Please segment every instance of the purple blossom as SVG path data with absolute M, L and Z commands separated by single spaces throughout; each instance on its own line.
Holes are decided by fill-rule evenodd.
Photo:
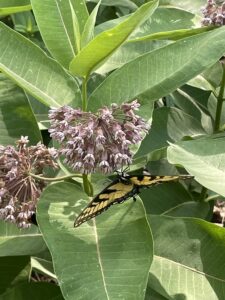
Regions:
M 16 223 L 18 227 L 28 228 L 31 225 L 29 221 L 31 217 L 35 212 L 38 199 L 45 185 L 44 182 L 33 178 L 30 174 L 31 173 L 41 176 L 43 173 L 43 169 L 47 166 L 55 168 L 58 166 L 54 160 L 57 156 L 57 151 L 53 148 L 46 148 L 43 144 L 39 143 L 35 146 L 26 147 L 29 141 L 27 137 L 22 136 L 21 139 L 16 142 L 16 147 L 12 146 L 0 146 L 0 219 Z
M 203 15 L 204 17 L 202 21 L 202 24 L 205 26 L 211 25 L 220 26 L 225 25 L 225 1 L 208 0 L 207 3 L 207 4 L 202 10 Z
M 141 141 L 148 130 L 149 126 L 140 116 L 136 115 L 134 111 L 138 110 L 140 105 L 136 100 L 130 103 L 125 103 L 119 106 L 113 103 L 110 108 L 106 107 L 101 108 L 95 114 L 90 112 L 84 112 L 79 109 L 74 109 L 68 106 L 64 106 L 58 109 L 54 109 L 50 110 L 49 116 L 51 123 L 50 133 L 52 138 L 58 141 L 61 145 L 59 153 L 65 156 L 65 162 L 69 165 L 76 171 L 87 174 L 97 171 L 104 173 L 109 173 L 122 167 L 131 164 L 132 160 L 132 154 L 129 148 L 130 145 L 135 144 Z

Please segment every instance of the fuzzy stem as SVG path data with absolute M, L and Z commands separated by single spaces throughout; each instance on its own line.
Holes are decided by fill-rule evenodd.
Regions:
M 220 124 L 222 111 L 223 104 L 224 98 L 223 100 L 224 95 L 225 81 L 225 66 L 222 62 L 223 73 L 222 78 L 221 85 L 218 97 L 217 98 L 217 106 L 215 119 L 214 128 L 214 133 L 218 132 L 220 128 Z
M 64 176 L 53 178 L 48 178 L 44 177 L 31 173 L 29 173 L 30 176 L 34 178 L 39 180 L 51 182 L 60 181 L 76 177 L 78 178 L 82 178 L 82 175 L 78 174 L 72 174 Z
M 83 78 L 82 87 L 82 110 L 85 111 L 87 110 L 87 84 L 88 78 L 86 77 Z
M 215 119 L 214 128 L 213 132 L 216 133 L 220 131 L 220 127 L 221 117 L 223 104 L 224 98 L 223 100 L 224 95 L 225 81 L 225 66 L 223 62 L 222 64 L 223 72 L 222 76 L 221 85 L 219 92 L 219 94 L 217 98 L 217 103 L 216 114 Z M 202 189 L 200 196 L 200 201 L 205 201 L 207 194 L 207 188 L 203 186 Z
M 82 87 L 82 109 L 83 111 L 87 111 L 87 103 L 88 105 L 87 96 L 87 86 L 88 76 L 87 76 L 83 78 Z M 85 193 L 89 196 L 93 196 L 93 188 L 91 183 L 89 179 L 87 174 L 83 174 L 82 176 L 83 180 L 83 186 Z
M 92 185 L 89 180 L 88 177 L 88 175 L 86 174 L 84 174 L 82 175 L 83 179 L 83 186 L 84 190 L 88 196 L 93 196 L 93 189 Z

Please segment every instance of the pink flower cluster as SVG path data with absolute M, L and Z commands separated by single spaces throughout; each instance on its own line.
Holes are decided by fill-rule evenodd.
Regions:
M 16 223 L 18 227 L 22 227 L 25 228 L 30 226 L 30 217 L 34 214 L 37 202 L 38 199 L 45 185 L 43 181 L 36 180 L 29 174 L 32 173 L 38 175 L 42 174 L 44 167 L 49 166 L 55 168 L 58 166 L 54 160 L 57 156 L 57 151 L 53 148 L 46 148 L 43 144 L 39 143 L 35 146 L 27 147 L 28 139 L 27 137 L 21 137 L 21 139 L 17 141 L 17 146 L 0 146 L 0 219 Z
M 209 0 L 207 2 L 206 8 L 205 6 L 202 10 L 204 17 L 202 21 L 202 24 L 207 26 L 208 25 L 213 25 L 220 26 L 225 25 L 225 1 L 221 1 Z
M 130 164 L 132 160 L 132 154 L 129 148 L 131 145 L 140 142 L 143 138 L 143 132 L 147 132 L 149 128 L 148 124 L 139 116 L 135 114 L 134 110 L 138 110 L 140 105 L 136 100 L 130 103 L 126 103 L 119 106 L 113 103 L 110 108 L 104 107 L 98 110 L 96 114 L 89 112 L 84 112 L 79 109 L 74 109 L 68 106 L 64 106 L 60 108 L 51 110 L 49 116 L 51 123 L 50 133 L 52 138 L 58 141 L 62 145 L 58 153 L 65 156 L 65 163 L 71 166 L 73 170 L 86 174 L 98 171 L 104 173 L 108 173 Z

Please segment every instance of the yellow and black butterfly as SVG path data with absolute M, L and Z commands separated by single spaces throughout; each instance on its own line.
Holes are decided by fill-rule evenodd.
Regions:
M 135 195 L 139 194 L 141 188 L 145 188 L 166 182 L 175 181 L 181 179 L 189 179 L 194 177 L 190 175 L 178 175 L 166 176 L 144 175 L 123 175 L 120 176 L 110 184 L 91 201 L 84 209 L 75 221 L 74 226 L 77 227 L 88 220 L 96 216 L 106 210 L 112 205 L 121 203 L 128 199 L 132 197 L 135 201 Z

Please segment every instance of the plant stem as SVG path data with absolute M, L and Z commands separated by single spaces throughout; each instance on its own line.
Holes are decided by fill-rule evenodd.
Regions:
M 34 178 L 39 180 L 51 182 L 60 181 L 76 177 L 78 178 L 82 178 L 82 175 L 78 174 L 72 174 L 64 176 L 54 178 L 50 178 L 44 177 L 31 173 L 29 173 L 30 176 Z
M 207 195 L 207 191 L 208 191 L 206 187 L 202 186 L 202 189 L 200 195 L 200 201 L 203 201 L 204 202 Z
M 82 110 L 85 111 L 87 110 L 87 80 L 88 80 L 86 76 L 84 79 L 83 77 L 82 88 Z
M 93 189 L 92 185 L 89 180 L 88 177 L 88 175 L 87 174 L 83 174 L 82 176 L 83 180 L 83 186 L 84 190 L 88 196 L 93 196 Z
M 88 76 L 87 76 L 83 78 L 82 87 L 82 110 L 85 111 L 87 110 L 87 86 Z M 85 193 L 89 196 L 93 196 L 93 188 L 91 183 L 89 179 L 87 174 L 82 174 L 83 182 L 83 186 Z
M 223 100 L 224 95 L 225 81 L 225 66 L 222 62 L 223 73 L 222 78 L 221 85 L 218 97 L 217 98 L 217 106 L 215 120 L 214 129 L 214 133 L 218 132 L 220 128 L 220 124 L 222 111 L 223 104 L 224 98 Z
M 222 77 L 221 84 L 218 97 L 217 98 L 217 103 L 216 114 L 215 119 L 214 128 L 213 132 L 216 133 L 220 131 L 220 126 L 222 110 L 224 98 L 225 80 L 225 67 L 224 63 L 222 63 L 222 67 L 223 71 Z M 200 201 L 205 201 L 205 199 L 207 195 L 207 187 L 206 189 L 203 185 L 200 195 Z

